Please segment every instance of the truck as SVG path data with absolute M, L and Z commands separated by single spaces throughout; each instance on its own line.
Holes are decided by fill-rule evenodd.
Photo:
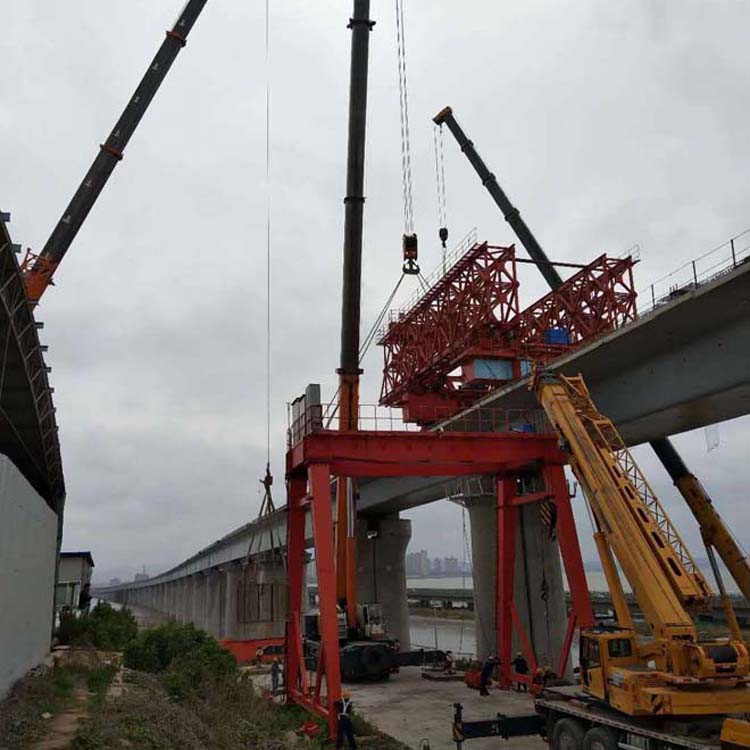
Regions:
M 492 736 L 509 737 L 539 732 L 556 750 L 665 750 L 672 748 L 750 748 L 750 723 L 742 717 L 750 713 L 750 656 L 734 620 L 727 638 L 701 639 L 691 615 L 710 605 L 714 594 L 613 423 L 597 410 L 582 378 L 543 373 L 534 375 L 532 385 L 568 457 L 569 464 L 584 493 L 595 530 L 594 538 L 613 602 L 617 623 L 584 628 L 580 634 L 580 684 L 544 688 L 536 695 L 534 715 L 515 717 L 499 716 L 488 721 L 464 722 L 461 705 L 455 705 L 453 736 L 459 748 L 468 738 Z M 647 638 L 637 632 L 626 600 L 619 570 L 624 574 L 643 613 L 649 631 Z M 719 589 L 724 591 L 718 567 L 713 567 Z
M 546 687 L 534 700 L 534 712 L 512 716 L 499 714 L 493 719 L 464 721 L 461 703 L 454 704 L 452 736 L 458 750 L 462 750 L 464 741 L 478 738 L 495 737 L 506 740 L 518 737 L 538 735 L 555 750 L 738 750 L 749 747 L 745 721 L 721 716 L 712 720 L 705 717 L 698 721 L 691 717 L 647 722 L 621 714 L 582 692 L 577 685 Z
M 401 651 L 399 642 L 387 635 L 382 610 L 379 604 L 361 604 L 357 605 L 357 629 L 352 631 L 348 627 L 345 612 L 338 613 L 339 648 L 342 680 L 349 682 L 386 679 L 403 666 L 418 666 L 445 663 L 445 653 L 437 649 L 422 649 Z M 308 669 L 315 670 L 318 662 L 320 643 L 317 611 L 303 614 L 303 649 Z

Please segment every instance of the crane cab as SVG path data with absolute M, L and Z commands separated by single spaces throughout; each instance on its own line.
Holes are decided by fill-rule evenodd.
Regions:
M 597 626 L 582 631 L 580 639 L 580 666 L 582 683 L 585 691 L 597 699 L 612 703 L 614 696 L 611 694 L 621 687 L 623 681 L 617 678 L 618 673 L 617 668 L 627 667 L 631 669 L 638 666 L 638 647 L 634 630 L 618 627 Z

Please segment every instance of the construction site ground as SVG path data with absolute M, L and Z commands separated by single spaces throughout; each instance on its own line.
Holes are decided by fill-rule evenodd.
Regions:
M 481 697 L 478 691 L 468 688 L 462 681 L 440 682 L 423 679 L 419 667 L 406 667 L 388 680 L 362 683 L 348 683 L 344 686 L 351 694 L 354 709 L 377 729 L 411 748 L 418 750 L 422 739 L 427 737 L 431 750 L 455 750 L 456 744 L 452 741 L 451 728 L 454 703 L 459 702 L 464 706 L 464 720 L 491 719 L 498 713 L 513 715 L 533 713 L 533 702 L 528 694 L 491 689 L 488 697 Z M 476 739 L 466 743 L 465 750 L 546 750 L 547 744 L 538 736 L 515 738 L 510 743 L 500 738 Z M 253 679 L 259 687 L 270 687 L 268 675 L 257 675 Z
M 528 694 L 492 689 L 487 697 L 480 696 L 479 691 L 468 688 L 463 682 L 437 682 L 423 679 L 419 667 L 407 667 L 384 682 L 364 683 L 347 685 L 356 709 L 372 724 L 385 733 L 416 749 L 422 738 L 428 738 L 431 750 L 456 750 L 451 737 L 451 725 L 454 703 L 459 702 L 464 706 L 464 719 L 491 719 L 498 713 L 510 715 L 533 713 L 533 703 Z M 465 745 L 466 750 L 488 750 L 492 748 L 510 748 L 510 743 L 498 738 L 472 740 Z M 539 736 L 524 738 L 517 738 L 512 741 L 512 749 L 542 750 L 547 745 Z

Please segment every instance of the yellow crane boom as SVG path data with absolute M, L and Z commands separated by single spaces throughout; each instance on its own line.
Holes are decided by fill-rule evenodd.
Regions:
M 629 715 L 702 715 L 750 712 L 749 660 L 746 646 L 736 637 L 701 642 L 689 611 L 708 607 L 714 594 L 612 422 L 597 410 L 582 378 L 545 374 L 534 378 L 538 398 L 553 425 L 592 510 L 596 527 L 595 540 L 613 599 L 619 624 L 585 629 L 581 634 L 581 673 L 584 689 L 592 696 Z M 649 640 L 639 640 L 623 593 L 615 558 L 631 587 L 651 631 Z

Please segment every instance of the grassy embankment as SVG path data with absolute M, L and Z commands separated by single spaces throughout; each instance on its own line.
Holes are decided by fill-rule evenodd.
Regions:
M 251 680 L 211 636 L 189 625 L 167 624 L 135 634 L 135 622 L 126 610 L 117 613 L 106 605 L 92 613 L 90 623 L 68 625 L 63 637 L 92 649 L 104 643 L 122 649 L 122 689 L 115 695 L 106 692 L 118 668 L 96 665 L 88 669 L 53 669 L 21 681 L 10 700 L 0 705 L 0 746 L 6 750 L 24 750 L 44 734 L 46 720 L 41 718 L 42 712 L 56 713 L 72 706 L 77 686 L 88 686 L 87 717 L 79 723 L 71 750 L 108 750 L 121 747 L 148 750 L 286 750 L 322 746 L 321 740 L 305 741 L 295 731 L 311 717 L 296 706 L 281 706 L 258 693 Z M 405 750 L 405 746 L 376 731 L 359 716 L 354 716 L 355 730 L 362 745 L 380 750 Z

